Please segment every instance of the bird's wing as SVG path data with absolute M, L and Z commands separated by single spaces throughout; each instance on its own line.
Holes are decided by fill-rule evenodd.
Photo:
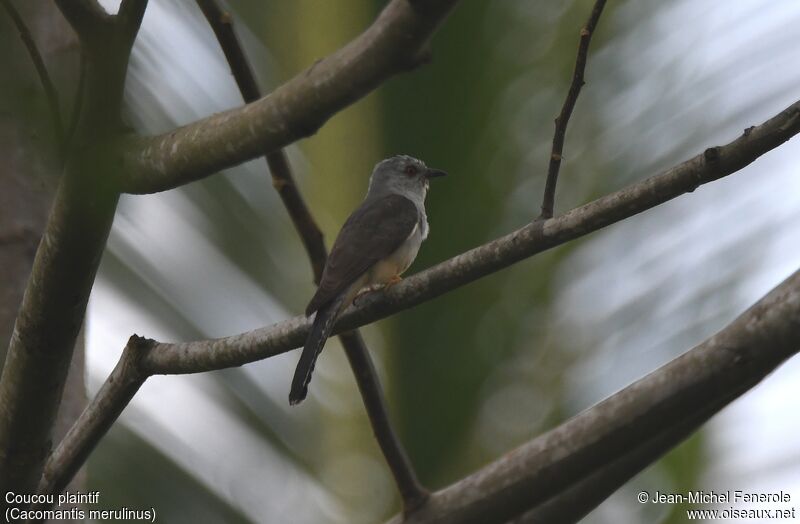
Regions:
M 344 291 L 377 262 L 387 257 L 403 244 L 412 232 L 419 219 L 419 214 L 415 205 L 408 199 L 399 195 L 388 195 L 372 200 L 366 201 L 350 215 L 338 235 L 326 263 L 318 290 L 308 305 L 305 314 L 310 315 Z

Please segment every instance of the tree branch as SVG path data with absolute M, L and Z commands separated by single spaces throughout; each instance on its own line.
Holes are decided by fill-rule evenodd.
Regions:
M 37 493 L 57 494 L 62 492 L 69 483 L 72 477 L 81 467 L 97 444 L 146 380 L 147 376 L 139 370 L 138 359 L 154 341 L 133 335 L 129 340 L 117 364 L 92 401 L 80 416 L 81 424 L 74 424 L 61 443 L 48 459 L 38 486 Z
M 49 451 L 51 432 L 62 393 L 74 345 L 83 320 L 87 300 L 112 220 L 118 197 L 87 163 L 73 161 L 62 178 L 33 266 L 21 307 L 16 321 L 0 383 L 0 478 L 0 491 L 32 492 L 38 483 L 44 461 Z
M 83 321 L 89 295 L 112 222 L 119 196 L 114 175 L 116 168 L 102 149 L 91 149 L 81 146 L 100 143 L 119 133 L 118 124 L 130 46 L 109 45 L 81 32 L 99 30 L 93 24 L 104 24 L 109 20 L 96 11 L 101 8 L 94 2 L 76 0 L 60 1 L 56 2 L 80 35 L 83 49 L 87 52 L 86 81 L 87 99 L 92 102 L 83 114 L 76 131 L 76 147 L 67 160 L 34 262 L 14 328 L 0 382 L 0 492 L 31 493 L 37 486 L 48 455 L 55 416 L 60 402 L 76 339 Z M 7 505 L 4 499 L 0 504 L 0 511 Z
M 231 14 L 221 9 L 215 0 L 195 0 L 214 33 L 233 75 L 235 81 L 245 102 L 250 103 L 262 97 L 253 71 L 233 28 Z
M 423 505 L 430 495 L 428 491 L 420 482 L 403 446 L 391 424 L 382 389 L 372 360 L 359 331 L 355 330 L 342 333 L 339 336 L 352 369 L 368 415 L 373 432 L 398 487 L 403 504 L 403 514 L 409 514 Z
M 82 110 L 85 97 L 85 87 L 87 68 L 87 61 L 84 53 L 81 50 L 79 61 L 79 69 L 78 84 L 76 88 L 69 118 L 69 125 L 66 131 L 65 142 L 67 150 L 68 149 L 75 135 Z
M 120 28 L 123 39 L 131 46 L 137 34 L 147 8 L 148 0 L 122 0 L 117 14 L 114 18 L 115 24 Z
M 391 425 L 377 374 L 367 348 L 358 330 L 341 334 L 339 338 L 344 348 L 358 385 L 376 438 L 400 491 L 405 512 L 410 511 L 419 506 L 427 497 L 428 493 L 419 482 L 405 451 Z M 311 262 L 315 284 L 320 282 L 327 255 L 322 234 L 294 182 L 286 155 L 281 149 L 265 155 L 273 178 L 273 183 L 291 217 L 305 247 Z M 215 34 L 246 103 L 260 98 L 260 92 L 253 71 L 235 34 L 229 14 L 222 12 L 214 0 L 196 0 Z
M 609 457 L 608 463 L 598 467 L 595 471 L 587 472 L 585 478 L 576 480 L 568 488 L 561 490 L 555 495 L 529 510 L 510 524 L 549 524 L 553 522 L 578 522 L 627 481 L 683 440 L 689 436 L 712 416 L 737 397 L 738 393 L 719 399 L 705 399 L 697 412 L 686 416 L 684 420 L 660 429 L 657 435 L 639 440 L 615 457 Z
M 273 179 L 273 184 L 280 196 L 302 241 L 312 265 L 314 282 L 318 284 L 327 256 L 321 232 L 299 192 L 293 179 L 287 158 L 282 149 L 271 151 L 263 150 Z M 235 81 L 245 102 L 249 103 L 258 100 L 261 96 L 254 74 L 232 27 L 230 14 L 222 11 L 214 0 L 196 0 L 215 35 L 230 67 Z
M 327 257 L 327 253 L 324 244 L 324 237 L 301 196 L 293 178 L 285 152 L 281 149 L 267 154 L 266 158 L 272 178 L 272 183 L 287 210 L 304 246 L 311 264 L 314 283 L 319 284 Z
M 551 218 L 553 214 L 556 185 L 562 159 L 562 154 L 566 131 L 568 123 L 584 82 L 584 75 L 588 54 L 588 49 L 595 29 L 607 0 L 597 0 L 585 25 L 580 32 L 580 39 L 572 81 L 559 116 L 555 119 L 555 129 L 547 176 L 540 218 L 545 219 Z
M 734 173 L 800 132 L 800 102 L 797 102 L 759 126 L 750 128 L 741 136 L 725 146 L 714 147 L 658 175 L 646 179 L 572 210 L 554 219 L 533 222 L 513 232 L 405 279 L 385 292 L 368 294 L 359 300 L 359 308 L 351 307 L 344 313 L 334 329 L 335 333 L 350 330 L 414 306 L 543 251 L 577 238 L 634 215 L 695 189 L 703 184 Z M 143 359 L 143 366 L 152 374 L 190 373 L 240 365 L 277 354 L 302 345 L 310 324 L 301 316 L 246 333 L 220 339 L 172 344 L 162 343 L 156 345 Z
M 16 27 L 21 39 L 27 50 L 42 84 L 45 94 L 53 123 L 53 130 L 56 141 L 63 154 L 63 149 L 65 145 L 65 132 L 63 124 L 59 100 L 57 92 L 48 72 L 44 61 L 30 32 L 24 21 L 10 0 L 0 0 Z
M 170 189 L 204 177 L 223 169 L 257 157 L 312 134 L 332 115 L 364 96 L 392 75 L 416 66 L 426 55 L 427 43 L 433 32 L 457 0 L 430 0 L 420 7 L 413 6 L 406 0 L 392 0 L 367 30 L 339 51 L 319 61 L 265 97 L 247 105 L 209 117 L 162 135 L 153 137 L 129 137 L 118 144 L 117 151 L 122 157 L 125 168 L 123 190 L 129 193 L 151 193 Z
M 106 12 L 99 4 L 96 0 L 55 0 L 55 3 L 82 42 L 86 43 L 92 39 L 96 44 L 98 39 L 107 33 L 107 29 L 111 25 L 113 17 Z
M 736 172 L 800 132 L 800 102 L 796 102 L 777 115 L 758 126 L 748 128 L 741 137 L 724 146 L 710 148 L 698 155 L 661 173 L 579 207 L 556 218 L 543 221 L 537 220 L 509 234 L 405 279 L 386 292 L 368 294 L 360 300 L 360 307 L 348 309 L 338 323 L 334 331 L 344 332 L 414 306 L 506 267 L 518 261 L 587 234 L 656 206 L 705 184 Z M 171 344 L 155 342 L 145 348 L 137 361 L 139 371 L 144 374 L 184 374 L 236 366 L 282 353 L 302 345 L 310 327 L 306 318 L 300 316 L 254 331 L 220 339 Z M 78 450 L 89 449 L 103 434 L 87 436 L 82 432 L 71 432 L 59 446 L 53 457 L 63 452 L 84 453 Z M 114 406 L 113 413 L 120 413 L 128 401 L 124 396 L 119 395 L 102 401 Z M 70 477 L 72 472 L 53 468 L 52 476 Z M 82 415 L 75 426 L 89 424 Z
M 522 520 L 526 522 L 573 522 L 593 508 L 631 477 L 687 436 L 715 413 L 758 383 L 800 348 L 800 274 L 799 270 L 717 334 L 649 375 L 549 432 L 527 443 L 457 483 L 434 494 L 426 506 L 403 522 L 416 524 L 483 523 L 503 523 L 533 508 Z M 577 495 L 586 495 L 587 499 L 570 508 Z

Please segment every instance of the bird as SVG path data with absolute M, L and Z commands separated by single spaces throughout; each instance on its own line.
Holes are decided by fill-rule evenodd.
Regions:
M 366 197 L 345 222 L 336 238 L 323 270 L 319 285 L 305 311 L 307 317 L 315 316 L 295 371 L 289 395 L 289 403 L 294 406 L 305 399 L 315 363 L 338 317 L 360 292 L 380 286 L 387 288 L 401 280 L 400 276 L 413 262 L 423 241 L 428 237 L 429 229 L 424 203 L 431 179 L 447 175 L 443 170 L 428 168 L 423 161 L 407 155 L 395 155 L 377 163 L 370 177 Z

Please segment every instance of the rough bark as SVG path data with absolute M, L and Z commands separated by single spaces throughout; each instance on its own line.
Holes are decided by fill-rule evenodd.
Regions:
M 406 520 L 395 518 L 392 523 L 427 524 L 503 523 L 524 513 L 523 522 L 576 522 L 626 481 L 690 434 L 715 413 L 758 383 L 788 358 L 800 350 L 800 271 L 798 271 L 719 332 L 691 350 L 642 379 L 549 432 L 525 444 L 475 473 L 432 495 L 429 504 Z
M 209 117 L 162 135 L 153 137 L 132 137 L 121 142 L 118 147 L 126 169 L 123 191 L 130 193 L 150 193 L 166 190 L 204 177 L 223 169 L 263 155 L 265 151 L 277 150 L 301 138 L 311 135 L 334 114 L 367 94 L 391 76 L 416 66 L 428 58 L 428 40 L 457 0 L 430 0 L 424 1 L 392 0 L 375 21 L 363 34 L 335 53 L 315 63 L 289 81 L 258 101 Z
M 97 150 L 88 151 L 87 144 L 97 144 L 120 132 L 119 118 L 127 61 L 138 23 L 135 16 L 147 3 L 141 0 L 125 2 L 133 13 L 129 23 L 95 27 L 102 29 L 105 38 L 88 41 L 81 35 L 86 63 L 86 98 L 91 102 L 83 113 L 42 236 L 12 333 L 0 385 L 0 491 L 32 492 L 36 489 L 51 443 L 56 415 L 63 393 L 78 334 L 82 325 L 89 294 L 111 224 L 119 194 L 106 155 Z M 69 3 L 71 9 L 80 4 Z
M 19 17 L 15 24 L 16 31 L 3 31 L 1 53 L 5 77 L 0 114 L 0 167 L 0 264 L 4 276 L 0 281 L 0 370 L 4 362 L 16 317 L 53 198 L 61 166 L 62 141 L 61 114 L 51 114 L 71 102 L 77 83 L 78 45 L 75 36 L 53 5 L 48 0 L 32 0 L 24 3 L 9 4 Z M 61 404 L 56 416 L 55 439 L 60 440 L 84 409 L 86 402 L 84 379 L 83 342 L 81 338 L 76 345 Z M 23 91 L 34 90 L 38 102 L 31 111 L 18 102 Z M 10 29 L 12 19 L 0 8 L 1 25 Z M 82 475 L 78 475 L 68 488 L 77 489 L 82 485 Z M 21 34 L 28 40 L 26 53 Z M 30 54 L 39 54 L 35 60 Z

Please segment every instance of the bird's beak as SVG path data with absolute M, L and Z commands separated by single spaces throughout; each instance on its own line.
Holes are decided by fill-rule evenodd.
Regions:
M 424 176 L 427 179 L 446 176 L 447 174 L 446 172 L 441 170 L 435 169 L 429 169 L 431 168 L 427 169 Z

